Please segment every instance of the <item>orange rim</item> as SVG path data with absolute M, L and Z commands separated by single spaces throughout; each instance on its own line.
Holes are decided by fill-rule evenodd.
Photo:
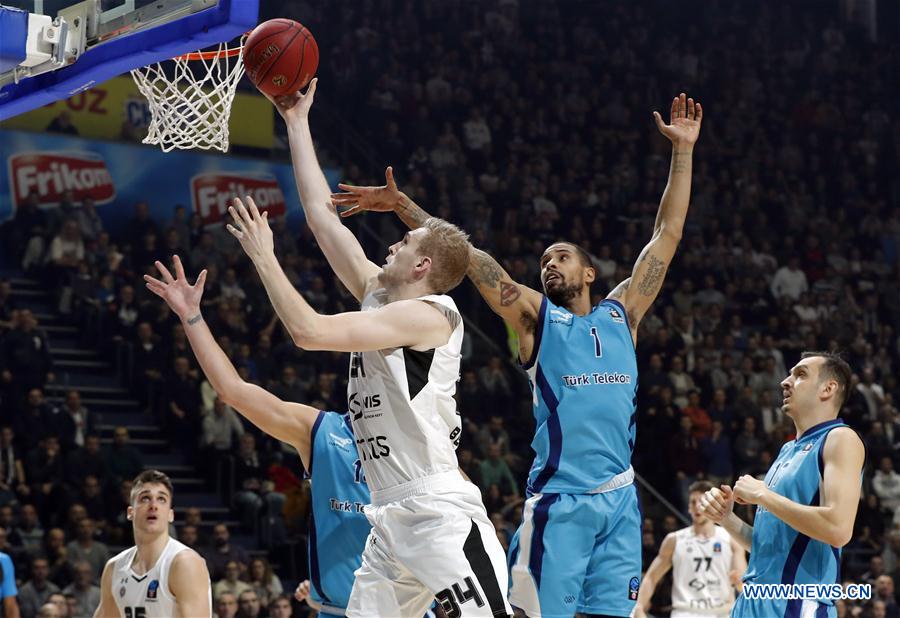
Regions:
M 230 58 L 239 55 L 242 51 L 244 41 L 251 31 L 246 31 L 241 37 L 240 45 L 234 48 L 224 50 L 204 51 L 191 52 L 176 56 L 172 59 L 177 59 L 190 61 L 209 60 L 214 60 L 220 58 Z
M 240 54 L 242 50 L 242 46 L 233 49 L 229 49 L 225 51 L 218 51 L 194 52 L 183 54 L 174 58 L 188 61 L 213 60 L 220 58 L 228 58 L 236 56 Z

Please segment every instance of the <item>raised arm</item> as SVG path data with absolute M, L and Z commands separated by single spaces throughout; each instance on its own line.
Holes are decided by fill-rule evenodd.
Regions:
M 238 199 L 230 211 L 241 230 L 232 225 L 228 226 L 229 231 L 238 238 L 245 251 L 252 259 L 276 312 L 297 346 L 312 350 L 358 352 L 400 347 L 413 347 L 419 349 L 430 349 L 446 343 L 452 330 L 448 320 L 440 311 L 428 303 L 416 300 L 397 301 L 376 311 L 350 312 L 334 315 L 323 315 L 316 312 L 288 280 L 274 254 L 272 235 L 264 212 L 261 216 L 251 198 L 247 198 L 250 207 L 248 211 Z
M 467 274 L 491 309 L 513 327 L 520 340 L 520 358 L 526 361 L 531 355 L 538 315 L 542 300 L 542 293 L 514 281 L 496 260 L 484 251 L 474 248 Z M 346 192 L 331 195 L 335 204 L 352 207 L 340 215 L 347 217 L 367 210 L 383 212 L 394 211 L 411 230 L 419 227 L 431 216 L 399 189 L 393 177 L 392 167 L 387 167 L 386 172 L 386 185 L 378 187 L 358 187 L 342 184 L 338 187 Z
M 823 447 L 823 482 L 819 505 L 813 506 L 797 503 L 771 490 L 764 482 L 747 475 L 741 477 L 735 485 L 734 491 L 737 501 L 760 505 L 798 532 L 834 547 L 841 547 L 847 544 L 851 539 L 861 492 L 861 473 L 865 457 L 865 449 L 857 434 L 852 429 L 841 427 L 830 432 Z
M 169 587 L 172 594 L 175 598 L 175 615 L 180 618 L 211 617 L 212 612 L 211 599 L 210 579 L 205 560 L 193 550 L 184 550 L 177 554 L 173 560 L 169 580 Z
M 677 539 L 673 533 L 669 533 L 662 542 L 659 553 L 651 563 L 642 579 L 634 613 L 634 618 L 646 618 L 646 613 L 650 606 L 653 595 L 659 583 L 668 571 L 672 568 L 674 551 Z
M 161 297 L 180 318 L 192 349 L 202 369 L 220 398 L 267 434 L 296 448 L 305 467 L 309 464 L 311 431 L 319 412 L 307 405 L 283 401 L 256 385 L 243 381 L 227 356 L 218 344 L 202 317 L 200 304 L 207 271 L 202 271 L 193 287 L 188 283 L 180 259 L 174 255 L 175 279 L 161 262 L 155 262 L 162 278 L 158 280 L 145 275 L 148 289 Z
M 294 174 L 306 220 L 333 271 L 353 295 L 361 302 L 368 284 L 382 269 L 367 259 L 361 245 L 352 232 L 343 225 L 330 198 L 330 189 L 318 162 L 311 134 L 308 117 L 317 86 L 317 79 L 313 79 L 305 95 L 299 92 L 272 100 L 281 115 L 286 122 Z
M 619 284 L 608 297 L 618 299 L 626 309 L 632 331 L 636 334 L 639 323 L 659 293 L 667 270 L 673 258 L 681 238 L 690 200 L 693 148 L 698 138 L 702 119 L 702 107 L 683 93 L 673 100 L 671 111 L 671 124 L 666 126 L 658 112 L 653 112 L 659 131 L 672 142 L 672 156 L 668 181 L 661 200 L 650 242 L 644 247 L 635 264 L 630 279 Z

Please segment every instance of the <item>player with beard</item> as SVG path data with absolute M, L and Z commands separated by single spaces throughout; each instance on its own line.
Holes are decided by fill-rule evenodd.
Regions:
M 528 494 L 523 521 L 510 547 L 511 585 L 510 601 L 531 616 L 570 616 L 577 612 L 591 615 L 630 616 L 637 598 L 641 571 L 641 519 L 631 460 L 635 437 L 637 366 L 634 347 L 640 322 L 658 294 L 680 240 L 689 205 L 693 148 L 699 136 L 702 114 L 700 105 L 682 94 L 672 101 L 670 125 L 654 112 L 658 130 L 671 141 L 673 149 L 668 182 L 661 201 L 652 236 L 636 261 L 630 278 L 623 281 L 600 303 L 592 308 L 590 286 L 597 276 L 588 253 L 571 242 L 556 242 L 546 249 L 540 261 L 544 295 L 513 280 L 491 256 L 477 249 L 467 273 L 491 308 L 513 327 L 519 338 L 519 359 L 530 376 L 537 427 L 532 444 L 536 457 L 528 477 Z M 385 187 L 340 186 L 346 193 L 331 195 L 336 204 L 349 207 L 344 216 L 367 210 L 396 212 L 410 228 L 417 229 L 429 216 L 396 187 L 389 167 Z

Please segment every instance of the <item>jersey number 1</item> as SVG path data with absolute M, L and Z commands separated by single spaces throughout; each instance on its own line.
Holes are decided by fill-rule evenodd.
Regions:
M 594 346 L 595 355 L 598 359 L 602 357 L 602 347 L 600 338 L 596 327 L 591 327 L 590 332 L 593 340 Z
M 125 618 L 145 618 L 146 608 L 142 607 L 125 607 Z

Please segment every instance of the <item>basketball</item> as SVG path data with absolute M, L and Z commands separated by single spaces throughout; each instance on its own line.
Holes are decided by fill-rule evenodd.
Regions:
M 243 60 L 248 78 L 261 91 L 272 96 L 279 96 L 295 92 L 307 85 L 315 73 L 318 66 L 319 55 L 317 43 L 308 29 L 296 21 L 278 18 L 264 22 L 256 27 L 246 39 L 243 49 Z

